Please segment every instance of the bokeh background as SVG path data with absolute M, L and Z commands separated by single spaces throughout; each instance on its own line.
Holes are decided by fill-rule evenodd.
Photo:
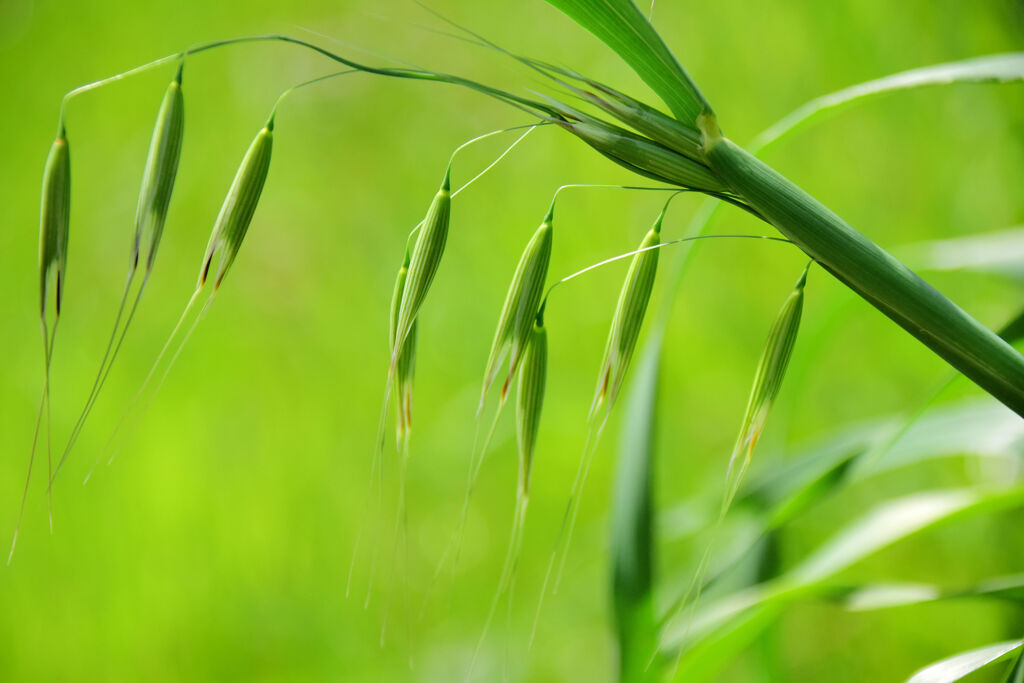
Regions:
M 461 560 L 453 576 L 428 589 L 462 502 L 479 379 L 505 288 L 521 248 L 562 183 L 636 183 L 635 179 L 555 128 L 540 129 L 455 202 L 448 252 L 421 318 L 415 432 L 409 474 L 409 561 L 390 569 L 395 454 L 386 453 L 385 518 L 376 529 L 366 486 L 385 370 L 388 304 L 407 233 L 425 211 L 453 147 L 476 134 L 529 121 L 521 112 L 453 87 L 354 75 L 307 89 L 287 100 L 279 113 L 271 174 L 249 235 L 221 294 L 116 460 L 82 485 L 187 300 L 212 223 L 238 162 L 280 90 L 336 67 L 293 45 L 253 44 L 212 51 L 190 59 L 185 70 L 186 132 L 180 174 L 154 279 L 99 403 L 53 492 L 55 532 L 46 525 L 45 456 L 37 464 L 16 556 L 0 573 L 0 681 L 244 680 L 459 680 L 464 676 L 496 585 L 511 516 L 516 466 L 511 412 L 501 426 L 469 511 Z M 375 64 L 393 58 L 521 91 L 544 84 L 507 60 L 436 32 L 445 26 L 413 2 L 326 1 L 274 2 L 1 0 L 0 5 L 0 126 L 4 139 L 0 165 L 0 358 L 0 528 L 7 539 L 15 524 L 43 376 L 36 287 L 39 180 L 64 91 L 202 41 L 267 32 L 294 34 Z M 779 145 L 768 160 L 885 247 L 1001 230 L 1024 220 L 1024 86 L 962 86 L 891 95 L 850 110 Z M 718 111 L 725 133 L 742 142 L 811 97 L 902 69 L 1014 49 L 1024 44 L 1024 9 L 1015 1 L 663 2 L 655 7 L 654 22 Z M 478 680 L 605 681 L 615 678 L 615 647 L 609 620 L 608 514 L 619 423 L 614 417 L 595 461 L 562 589 L 547 599 L 532 651 L 525 647 L 543 575 L 583 442 L 586 412 L 624 264 L 561 287 L 549 305 L 550 378 L 519 580 L 509 622 L 501 609 L 475 667 Z M 695 248 L 676 297 L 666 342 L 656 484 L 659 510 L 715 501 L 767 327 L 804 263 L 794 249 L 769 243 L 718 241 Z M 53 368 L 53 436 L 62 445 L 87 394 L 110 330 L 123 283 L 141 170 L 157 107 L 174 68 L 168 65 L 77 98 L 67 106 L 74 175 L 68 290 Z M 754 468 L 770 470 L 801 446 L 850 423 L 909 410 L 947 373 L 942 362 L 820 270 L 812 271 L 794 364 Z M 918 667 L 954 652 L 1020 634 L 1020 614 L 1000 604 L 958 603 L 862 615 L 815 603 L 794 607 L 771 632 L 788 680 L 901 680 Z M 954 583 L 1021 571 L 1020 513 L 1004 513 L 942 527 L 877 556 L 859 576 Z M 610 51 L 546 4 L 437 0 L 436 9 L 511 49 L 573 68 L 646 98 L 647 92 Z M 560 201 L 551 274 L 557 277 L 634 246 L 655 216 L 661 200 L 652 193 L 570 189 Z M 884 477 L 826 502 L 787 534 L 782 563 L 801 557 L 840 525 L 888 495 L 971 480 L 972 460 L 951 458 L 931 468 Z M 1021 306 L 1019 279 L 955 271 L 928 278 L 989 326 L 999 326 Z M 371 567 L 367 551 L 357 558 L 351 598 L 345 590 L 354 540 L 365 508 L 381 550 L 373 600 L 362 606 Z M 455 184 L 468 180 L 513 139 L 506 136 L 475 146 L 456 160 Z M 688 547 L 665 539 L 659 571 L 667 580 L 686 581 Z M 680 236 L 701 200 L 681 196 L 666 221 L 666 236 Z M 726 667 L 722 680 L 764 680 L 756 658 L 744 653 Z M 726 211 L 715 231 L 769 234 L 739 211 Z M 654 305 L 673 295 L 671 267 L 682 251 L 665 254 Z M 961 380 L 945 400 L 980 395 Z

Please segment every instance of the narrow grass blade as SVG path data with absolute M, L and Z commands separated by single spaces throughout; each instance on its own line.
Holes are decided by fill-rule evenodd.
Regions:
M 619 649 L 619 680 L 625 683 L 657 679 L 658 666 L 648 667 L 649 659 L 657 644 L 657 625 L 653 607 L 654 569 L 655 564 L 653 534 L 655 509 L 652 490 L 656 419 L 659 346 L 645 348 L 626 399 L 626 409 L 611 511 L 611 531 L 612 599 L 615 626 Z
M 1005 660 L 1019 652 L 1024 645 L 1024 640 L 1014 640 L 985 646 L 957 654 L 930 665 L 918 671 L 907 679 L 907 683 L 953 683 L 992 664 Z
M 869 584 L 837 591 L 839 597 L 848 611 L 869 611 L 916 605 L 943 600 L 978 598 L 985 598 L 1018 602 L 1024 601 L 1024 574 L 1012 575 L 992 578 L 971 586 L 950 588 L 929 584 Z
M 711 109 L 696 85 L 686 73 L 648 21 L 631 0 L 547 0 L 613 49 L 652 89 L 668 106 L 678 120 L 685 123 L 693 123 L 701 113 Z
M 777 579 L 727 595 L 699 610 L 692 624 L 671 624 L 661 632 L 661 648 L 664 653 L 684 649 L 681 663 L 674 680 L 697 681 L 708 679 L 773 621 L 795 600 L 827 592 L 829 580 L 837 574 L 872 555 L 919 532 L 950 521 L 1024 506 L 1024 486 L 999 490 L 957 489 L 917 493 L 883 503 L 846 527 Z
M 896 253 L 908 263 L 922 270 L 988 272 L 1006 276 L 1019 281 L 1024 280 L 1024 227 L 1015 227 L 997 231 L 963 237 L 915 243 L 900 248 Z
M 761 133 L 750 145 L 751 151 L 763 150 L 783 137 L 799 130 L 805 126 L 834 114 L 859 101 L 891 92 L 922 87 L 960 83 L 1003 83 L 1024 80 L 1024 52 L 991 55 L 912 69 L 855 85 L 809 101 Z
M 1024 683 L 1024 649 L 1017 652 L 1017 654 L 1012 665 L 1007 672 L 1005 678 L 1003 679 L 1003 683 Z

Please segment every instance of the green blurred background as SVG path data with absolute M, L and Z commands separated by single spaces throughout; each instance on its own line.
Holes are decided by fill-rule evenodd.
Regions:
M 213 51 L 190 59 L 185 72 L 186 132 L 180 172 L 156 274 L 101 400 L 54 490 L 55 533 L 46 531 L 45 459 L 38 461 L 15 561 L 0 571 L 0 681 L 239 680 L 461 680 L 497 584 L 511 514 L 516 466 L 511 414 L 501 425 L 470 510 L 457 574 L 426 593 L 461 506 L 480 376 L 500 304 L 517 256 L 561 183 L 636 183 L 629 175 L 553 127 L 537 131 L 454 204 L 449 250 L 421 317 L 415 433 L 409 475 L 409 563 L 392 571 L 390 557 L 396 456 L 388 450 L 385 518 L 376 532 L 381 550 L 373 601 L 363 609 L 371 559 L 360 554 L 349 599 L 344 587 L 363 508 L 385 368 L 388 303 L 407 232 L 421 218 L 456 144 L 482 132 L 529 121 L 522 113 L 454 87 L 354 75 L 307 89 L 287 100 L 279 114 L 271 176 L 245 245 L 216 303 L 116 460 L 81 485 L 188 298 L 210 228 L 238 162 L 281 89 L 336 68 L 294 45 L 256 44 Z M 202 41 L 271 31 L 305 37 L 376 64 L 386 56 L 523 91 L 543 84 L 508 61 L 432 31 L 443 24 L 415 4 L 311 0 L 294 5 L 278 2 L 0 0 L 0 130 L 5 131 L 0 168 L 0 321 L 0 531 L 13 531 L 42 383 L 36 285 L 39 181 L 64 91 Z M 808 130 L 772 151 L 771 163 L 885 247 L 992 231 L 1021 223 L 1024 211 L 1024 87 L 955 86 L 887 96 Z M 1015 1 L 662 2 L 655 6 L 654 23 L 715 106 L 726 134 L 741 143 L 810 97 L 899 70 L 1022 47 L 1024 9 Z M 615 657 L 608 612 L 608 510 L 618 424 L 614 418 L 592 471 L 562 590 L 547 600 L 532 651 L 526 643 L 541 582 L 583 441 L 586 410 L 624 265 L 604 269 L 559 290 L 549 306 L 550 376 L 519 581 L 508 627 L 501 610 L 476 666 L 478 680 L 499 680 L 507 651 L 514 681 L 612 681 Z M 804 262 L 793 249 L 768 243 L 718 241 L 696 248 L 677 298 L 666 344 L 656 491 L 661 508 L 716 498 L 766 330 Z M 74 184 L 69 273 L 53 371 L 53 435 L 62 445 L 87 394 L 108 337 L 123 283 L 139 180 L 156 110 L 173 68 L 168 66 L 74 99 L 67 110 Z M 812 273 L 793 367 L 755 465 L 768 470 L 798 445 L 850 422 L 907 409 L 947 372 L 941 361 L 818 269 Z M 788 680 L 900 680 L 932 659 L 1014 635 L 1020 617 L 997 605 L 969 603 L 859 615 L 816 604 L 794 608 L 774 628 Z M 438 0 L 436 9 L 516 51 L 564 65 L 646 98 L 647 92 L 611 52 L 546 4 Z M 1005 514 L 944 527 L 878 556 L 861 572 L 876 578 L 961 582 L 1021 570 L 1021 514 Z M 575 189 L 560 201 L 551 274 L 556 277 L 633 247 L 655 216 L 661 200 L 650 194 Z M 798 524 L 784 549 L 797 557 L 882 496 L 966 480 L 970 462 L 955 460 L 855 489 Z M 1020 284 L 994 276 L 954 273 L 929 278 L 984 323 L 996 328 L 1021 305 Z M 513 139 L 507 136 L 474 147 L 456 160 L 454 182 L 461 185 Z M 680 197 L 665 224 L 666 237 L 681 236 L 700 199 Z M 766 234 L 750 217 L 728 210 L 715 230 Z M 727 668 L 722 680 L 761 680 L 745 654 Z M 675 253 L 666 255 L 655 304 L 668 294 Z M 669 579 L 685 578 L 677 564 L 659 568 Z M 388 638 L 378 643 L 389 600 Z M 962 381 L 951 394 L 980 393 Z M 668 547 L 663 566 L 686 550 Z

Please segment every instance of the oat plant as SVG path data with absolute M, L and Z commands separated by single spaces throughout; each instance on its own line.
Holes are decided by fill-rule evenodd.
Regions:
M 512 53 L 491 40 L 448 21 L 471 50 L 488 50 L 541 79 L 541 91 L 521 93 L 453 74 L 412 66 L 372 66 L 311 41 L 283 35 L 255 36 L 198 45 L 72 92 L 69 97 L 148 69 L 174 64 L 176 72 L 162 100 L 144 168 L 124 291 L 98 372 L 55 467 L 50 442 L 51 364 L 68 263 L 71 164 L 64 106 L 44 173 L 40 229 L 40 299 L 45 377 L 28 466 L 30 477 L 45 422 L 49 493 L 93 409 L 149 282 L 170 210 L 184 136 L 183 70 L 198 53 L 249 42 L 282 43 L 344 68 L 299 84 L 283 92 L 242 158 L 202 255 L 196 288 L 102 456 L 108 455 L 123 426 L 139 419 L 223 285 L 253 224 L 269 173 L 278 107 L 291 92 L 347 73 L 460 87 L 507 105 L 530 122 L 472 138 L 436 165 L 442 182 L 416 191 L 431 198 L 400 254 L 387 317 L 387 357 L 378 430 L 366 454 L 371 474 L 345 592 L 350 589 L 365 528 L 375 521 L 365 604 L 369 604 L 380 546 L 387 426 L 393 418 L 399 467 L 392 570 L 408 537 L 405 478 L 413 450 L 413 400 L 418 350 L 439 341 L 421 333 L 420 315 L 446 316 L 432 300 L 433 284 L 445 266 L 448 237 L 466 229 L 454 199 L 538 127 L 566 134 L 637 177 L 637 186 L 566 184 L 556 189 L 538 228 L 523 226 L 522 253 L 508 255 L 506 295 L 501 303 L 487 356 L 480 359 L 482 379 L 475 417 L 477 436 L 466 454 L 467 484 L 461 514 L 433 578 L 458 559 L 467 510 L 506 403 L 514 394 L 517 477 L 507 485 L 514 500 L 508 545 L 475 652 L 479 654 L 501 600 L 507 597 L 511 613 L 533 478 L 545 476 L 543 408 L 549 385 L 548 344 L 566 333 L 547 305 L 563 286 L 586 286 L 580 276 L 597 269 L 625 268 L 617 301 L 608 301 L 609 327 L 589 409 L 577 425 L 584 445 L 537 602 L 535 633 L 545 595 L 558 589 L 587 480 L 608 422 L 621 411 L 623 430 L 611 517 L 611 601 L 620 681 L 712 680 L 796 604 L 825 600 L 853 613 L 922 602 L 977 598 L 1019 600 L 1020 577 L 979 577 L 969 586 L 880 586 L 837 584 L 841 572 L 881 550 L 943 522 L 1024 507 L 1024 482 L 907 492 L 867 510 L 801 559 L 782 568 L 774 560 L 791 523 L 824 500 L 892 468 L 926 462 L 944 454 L 941 447 L 913 445 L 931 433 L 966 439 L 995 417 L 956 410 L 937 418 L 931 403 L 952 378 L 892 422 L 843 437 L 841 448 L 821 447 L 783 467 L 759 470 L 758 439 L 772 427 L 773 411 L 799 343 L 805 296 L 817 276 L 834 278 L 895 323 L 1004 406 L 998 429 L 1019 428 L 1024 412 L 1024 357 L 1012 346 L 1023 336 L 1018 317 L 997 333 L 984 326 L 910 268 L 757 156 L 816 120 L 883 93 L 950 83 L 1000 83 L 1024 80 L 1024 53 L 996 55 L 914 70 L 868 82 L 813 100 L 772 126 L 745 148 L 727 137 L 730 111 L 717 111 L 656 32 L 647 14 L 629 0 L 548 0 L 617 54 L 661 101 L 648 103 L 567 67 Z M 660 391 L 659 368 L 671 303 L 688 258 L 682 258 L 674 276 L 658 272 L 662 252 L 696 240 L 772 241 L 803 252 L 808 264 L 784 299 L 758 358 L 750 359 L 751 385 L 746 407 L 725 431 L 738 434 L 732 451 L 714 460 L 721 473 L 691 567 L 659 575 L 655 453 Z M 622 225 L 623 243 L 600 262 L 566 276 L 550 272 L 556 242 L 556 200 L 570 186 L 581 191 L 666 192 L 665 204 L 637 245 L 634 225 Z M 983 667 L 1009 661 L 1005 680 L 1018 681 L 1024 668 L 1019 638 L 965 651 L 901 676 L 915 682 L 952 680 Z M 475 141 L 516 130 L 525 131 L 476 177 L 452 187 L 456 154 Z M 708 228 L 722 210 L 741 211 L 758 220 L 766 234 L 710 234 Z M 684 232 L 666 218 L 671 201 L 682 193 L 703 194 L 708 200 Z M 763 653 L 767 675 L 784 676 L 777 661 Z M 724 547 L 742 522 L 748 535 Z M 660 311 L 650 304 L 656 290 L 665 293 Z M 465 679 L 474 674 L 475 653 Z

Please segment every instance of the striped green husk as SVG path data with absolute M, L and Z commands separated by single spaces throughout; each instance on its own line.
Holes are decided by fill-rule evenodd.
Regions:
M 524 355 L 522 371 L 519 376 L 517 396 L 516 428 L 519 457 L 519 490 L 521 495 L 528 495 L 530 478 L 545 390 L 547 366 L 547 337 L 541 312 L 533 325 L 528 344 Z
M 450 216 L 450 166 L 446 171 L 442 184 L 431 203 L 420 229 L 412 252 L 405 285 L 395 326 L 395 345 L 404 342 L 425 298 L 442 258 L 446 242 Z M 393 362 L 397 359 L 392 348 Z
M 725 138 L 714 136 L 707 145 L 707 157 L 712 167 L 744 199 L 823 267 L 886 315 L 1019 415 L 1024 416 L 1024 356 L 982 325 L 898 261 L 790 181 Z
M 200 274 L 199 287 L 204 284 L 208 276 L 214 254 L 221 249 L 221 255 L 215 278 L 214 288 L 219 286 L 236 257 L 250 224 L 264 186 L 270 164 L 273 138 L 273 121 L 261 129 L 251 144 L 238 170 L 223 204 L 214 227 Z
M 515 374 L 529 339 L 540 304 L 549 265 L 553 238 L 553 205 L 526 246 L 517 265 L 501 311 L 486 367 L 480 401 L 481 406 L 488 390 L 496 377 L 506 355 L 511 350 L 508 374 L 509 379 Z M 507 391 L 507 381 L 503 391 Z
M 410 432 L 412 416 L 412 394 L 415 365 L 417 322 L 414 321 L 397 356 L 395 371 L 395 390 L 397 398 L 397 435 L 400 442 Z M 389 340 L 392 354 L 393 354 L 400 306 L 407 278 L 411 255 L 407 252 L 404 262 L 397 275 L 392 301 L 389 331 Z
M 759 361 L 739 434 L 730 458 L 726 480 L 726 494 L 723 504 L 723 509 L 730 504 L 738 488 L 740 479 L 750 462 L 753 451 L 765 425 L 768 414 L 781 387 L 795 343 L 801 319 L 804 299 L 804 293 L 809 263 L 778 313 L 769 333 Z
M 633 256 L 625 281 L 621 290 L 607 341 L 596 390 L 590 413 L 592 418 L 600 406 L 606 403 L 609 409 L 617 397 L 636 346 L 643 319 L 653 290 L 660 250 L 654 247 L 660 243 L 660 233 L 664 210 L 638 247 L 639 252 Z
M 596 82 L 587 80 L 588 84 L 599 92 L 600 96 L 587 92 L 587 99 L 639 133 L 660 143 L 671 149 L 699 162 L 703 161 L 700 133 L 695 128 L 686 126 L 658 110 L 623 93 Z
M 146 269 L 151 271 L 162 235 L 178 167 L 182 145 L 184 114 L 184 106 L 181 85 L 181 67 L 166 91 L 158 115 L 151 140 L 145 167 L 136 215 L 136 227 L 132 258 L 132 268 L 138 265 L 143 239 L 147 241 L 148 250 L 145 257 Z
M 395 371 L 398 420 L 397 427 L 397 435 L 400 442 L 410 434 L 412 423 L 413 387 L 415 371 L 417 336 L 417 322 L 414 321 L 407 335 L 404 343 L 397 357 Z
M 609 159 L 630 170 L 655 180 L 677 186 L 713 192 L 723 192 L 728 189 L 724 182 L 711 170 L 697 162 L 656 142 L 604 123 L 592 120 L 558 122 L 564 127 Z
M 43 178 L 40 217 L 40 313 L 45 316 L 46 311 L 48 286 L 52 273 L 55 280 L 55 311 L 60 314 L 66 268 L 70 210 L 70 165 L 69 146 L 63 126 L 59 135 L 52 145 L 46 161 Z

